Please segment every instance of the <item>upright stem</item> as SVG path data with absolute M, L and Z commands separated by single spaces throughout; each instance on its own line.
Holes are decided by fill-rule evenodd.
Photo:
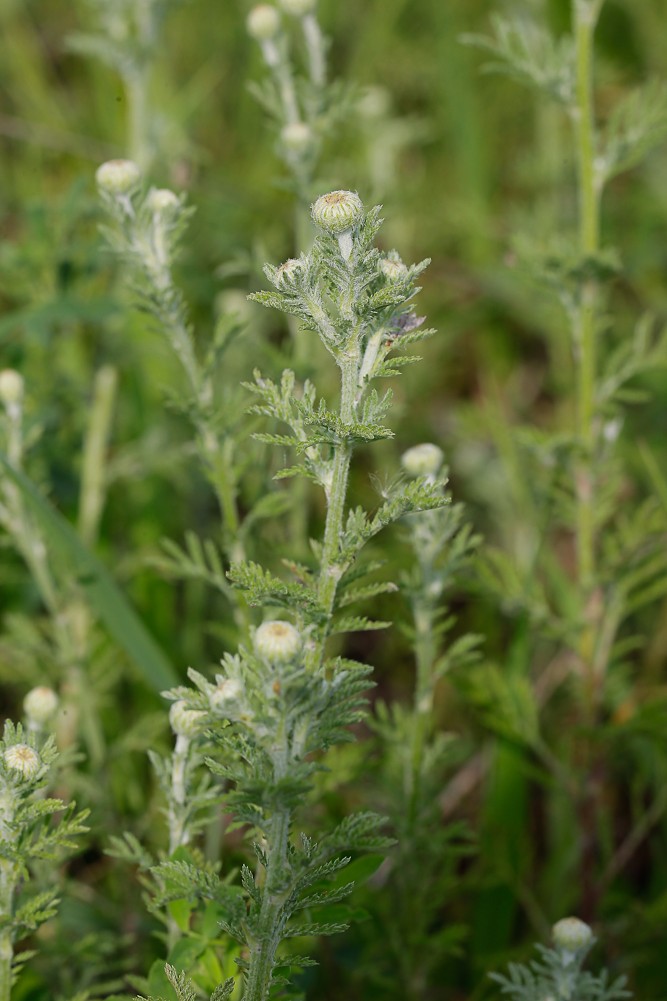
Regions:
M 82 539 L 86 545 L 92 545 L 96 539 L 105 496 L 105 455 L 112 421 L 117 382 L 117 370 L 109 365 L 105 365 L 96 373 L 90 419 L 84 445 L 79 508 L 79 531 Z
M 348 444 L 337 444 L 335 448 L 331 484 L 327 494 L 327 512 L 318 585 L 318 599 L 328 624 L 333 610 L 337 588 L 343 571 L 338 561 L 340 544 L 344 522 L 345 504 L 352 450 Z M 339 361 L 341 372 L 341 393 L 340 416 L 345 425 L 354 423 L 359 363 L 359 345 L 358 332 L 355 328 L 351 334 L 347 349 L 343 352 Z M 327 625 L 322 634 L 309 650 L 306 660 L 306 667 L 310 670 L 316 670 L 322 662 L 327 635 Z
M 302 24 L 308 55 L 310 76 L 313 84 L 322 89 L 326 83 L 326 70 L 325 47 L 323 36 L 315 14 L 308 14 L 303 19 Z
M 597 287 L 594 281 L 589 281 L 583 286 L 577 313 L 576 346 L 578 353 L 577 394 L 577 431 L 584 455 L 577 475 L 577 548 L 579 580 L 588 601 L 594 580 L 595 549 L 594 532 L 594 508 L 595 502 L 592 465 L 596 434 L 595 426 L 596 336 Z M 595 172 L 595 134 L 592 63 L 595 20 L 599 6 L 579 0 L 575 3 L 576 86 L 576 103 L 573 112 L 576 133 L 579 198 L 579 247 L 582 258 L 590 258 L 598 253 L 600 244 L 599 203 L 600 194 Z M 590 660 L 593 650 L 586 650 L 586 661 Z
M 0 1001 L 10 1001 L 12 981 L 13 941 L 11 922 L 13 907 L 13 900 L 17 879 L 16 867 L 9 859 L 0 859 Z M 11 819 L 13 815 L 13 806 L 9 796 L 5 793 L 0 800 L 0 841 L 6 841 L 13 840 L 14 836 L 11 826 Z
M 152 158 L 152 152 L 148 135 L 149 110 L 148 99 L 148 72 L 146 64 L 136 68 L 125 78 L 125 82 L 128 107 L 129 156 L 140 168 L 142 172 L 147 171 L 150 166 Z
M 276 953 L 283 936 L 283 920 L 281 916 L 286 890 L 287 855 L 292 811 L 282 807 L 275 810 L 271 818 L 266 847 L 267 865 L 256 937 L 251 947 L 250 962 L 242 1001 L 267 1001 Z M 343 571 L 338 562 L 344 519 L 348 479 L 352 450 L 348 444 L 339 443 L 335 448 L 331 486 L 327 492 L 327 511 L 318 588 L 320 604 L 329 619 L 333 610 L 337 586 Z M 351 331 L 348 345 L 339 361 L 341 372 L 341 392 L 340 417 L 344 423 L 351 424 L 354 420 L 359 361 L 359 333 L 355 326 Z M 299 746 L 290 747 L 288 735 L 282 731 L 277 737 L 274 761 L 274 780 L 277 784 L 288 772 L 291 756 L 300 753 Z M 311 671 L 317 670 L 323 659 L 327 635 L 325 626 L 306 654 L 306 668 Z
M 595 607 L 596 567 L 595 509 L 596 499 L 594 466 L 597 437 L 595 406 L 597 363 L 597 328 L 598 290 L 596 281 L 590 278 L 582 286 L 576 313 L 575 349 L 578 353 L 577 388 L 577 431 L 581 452 L 575 476 L 578 583 L 585 619 L 579 642 L 579 654 L 587 687 L 587 722 L 593 728 L 596 723 L 601 678 L 607 664 L 595 665 L 595 653 L 602 609 Z M 595 27 L 602 0 L 574 0 L 574 26 L 576 61 L 576 98 L 573 115 L 576 137 L 579 207 L 579 252 L 583 262 L 596 256 L 600 247 L 600 188 L 596 176 L 595 151 L 596 146 L 593 89 L 593 48 Z M 578 804 L 579 820 L 582 832 L 581 869 L 582 914 L 590 920 L 594 917 L 599 890 L 595 878 L 598 846 L 596 834 L 598 827 L 600 778 L 594 746 L 590 742 L 586 748 L 586 778 Z
M 435 611 L 432 601 L 424 594 L 427 584 L 424 580 L 424 590 L 414 601 L 413 612 L 415 631 L 415 649 L 417 673 L 413 709 L 413 727 L 410 754 L 409 819 L 411 825 L 416 822 L 421 790 L 421 777 L 424 749 L 430 724 L 433 704 L 433 683 L 432 674 L 436 653 L 434 629 L 434 617 Z

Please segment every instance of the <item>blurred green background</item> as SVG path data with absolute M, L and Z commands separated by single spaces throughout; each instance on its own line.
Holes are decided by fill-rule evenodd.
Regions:
M 346 187 L 384 205 L 383 247 L 396 247 L 406 261 L 432 257 L 418 306 L 438 332 L 395 388 L 397 439 L 358 459 L 355 490 L 369 497 L 368 471 L 393 472 L 401 450 L 424 439 L 440 443 L 450 466 L 452 491 L 485 541 L 513 553 L 522 543 L 522 477 L 509 430 L 520 423 L 547 429 L 568 426 L 573 368 L 562 314 L 518 269 L 511 239 L 518 229 L 544 234 L 575 223 L 574 167 L 566 120 L 505 77 L 482 74 L 483 56 L 460 42 L 461 34 L 487 30 L 491 13 L 532 11 L 559 33 L 569 25 L 569 2 L 505 0 L 320 0 L 320 20 L 331 40 L 330 73 L 348 83 L 360 98 L 328 145 L 314 194 Z M 102 160 L 127 154 L 127 111 L 122 87 L 114 71 L 73 51 L 67 39 L 93 25 L 92 9 L 81 0 L 0 0 L 0 365 L 17 367 L 26 379 L 28 419 L 40 432 L 30 453 L 29 472 L 67 517 L 75 518 L 81 450 L 95 373 L 104 363 L 117 367 L 120 385 L 108 472 L 109 493 L 97 549 L 179 671 L 214 663 L 233 632 L 225 602 L 196 585 L 172 584 L 150 565 L 162 537 L 216 533 L 216 507 L 194 462 L 185 420 L 163 404 L 166 388 L 177 392 L 181 373 L 157 336 L 128 307 L 121 274 L 103 245 L 93 171 Z M 159 151 L 150 180 L 188 193 L 194 214 L 178 270 L 202 347 L 222 309 L 237 309 L 247 324 L 228 359 L 230 387 L 249 377 L 257 362 L 274 374 L 283 363 L 286 334 L 279 318 L 245 302 L 246 293 L 264 285 L 261 265 L 293 254 L 293 197 L 276 153 L 276 137 L 246 84 L 264 74 L 259 49 L 244 31 L 248 4 L 190 0 L 169 14 L 154 70 L 151 96 Z M 481 779 L 453 810 L 477 835 L 476 854 L 454 864 L 457 879 L 441 918 L 469 928 L 458 955 L 443 958 L 438 999 L 486 997 L 485 971 L 519 955 L 562 913 L 581 908 L 572 822 L 562 796 L 548 789 L 528 753 L 491 737 L 469 706 L 464 686 L 443 686 L 438 708 L 443 727 L 462 734 L 468 762 L 487 756 Z M 127 827 L 159 842 L 159 815 L 143 750 L 166 736 L 159 700 L 121 655 L 102 640 L 106 659 L 91 681 L 90 696 L 105 734 L 97 765 L 89 749 L 77 795 L 98 809 L 90 849 L 71 869 L 79 885 L 63 908 L 64 934 L 94 928 L 100 936 L 126 933 L 126 965 L 139 973 L 152 956 L 148 919 L 125 871 L 102 855 L 106 833 Z M 621 251 L 624 269 L 612 292 L 610 344 L 625 336 L 641 313 L 667 319 L 667 154 L 660 148 L 640 168 L 613 181 L 603 204 L 603 238 Z M 642 705 L 629 756 L 610 740 L 608 755 L 614 793 L 605 803 L 609 837 L 626 830 L 625 817 L 651 810 L 667 776 L 665 690 L 665 604 L 633 623 L 645 645 L 626 659 L 618 687 L 619 727 Z M 667 827 L 660 808 L 625 870 L 602 889 L 593 918 L 603 943 L 600 952 L 646 999 L 666 997 L 662 948 L 667 902 Z M 663 5 L 656 0 L 606 0 L 598 33 L 597 92 L 601 118 L 625 90 L 652 77 L 667 79 Z M 39 598 L 8 544 L 0 571 L 6 638 L 0 641 L 4 709 L 14 714 L 29 683 L 59 678 L 46 653 L 22 643 L 14 613 L 40 614 Z M 456 595 L 457 630 L 482 634 L 488 660 L 537 676 L 549 650 L 528 651 L 530 626 L 471 582 Z M 326 943 L 309 987 L 313 996 L 386 996 L 393 988 L 363 976 L 375 927 L 366 921 L 359 932 Z M 664 470 L 667 376 L 660 369 L 642 379 L 650 398 L 628 414 L 621 449 L 632 481 L 649 486 L 636 444 L 645 441 Z M 408 698 L 413 674 L 408 644 L 393 634 L 356 638 L 353 653 L 379 665 L 378 692 L 384 698 Z M 326 790 L 326 807 L 334 816 L 376 792 L 372 782 Z M 335 762 L 340 776 L 358 777 L 365 767 L 364 746 Z M 550 706 L 548 727 L 567 733 L 568 706 Z M 244 481 L 248 498 L 263 487 L 251 456 Z M 393 563 L 405 563 L 405 549 L 396 533 L 386 544 Z M 406 616 L 399 597 L 389 600 L 380 617 Z M 106 968 L 97 952 L 90 978 L 102 983 Z M 285 537 L 266 528 L 263 538 L 279 552 Z M 19 997 L 41 1001 L 40 987 L 27 983 Z

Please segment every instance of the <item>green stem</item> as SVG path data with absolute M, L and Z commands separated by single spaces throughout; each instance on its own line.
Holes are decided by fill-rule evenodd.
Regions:
M 291 815 L 291 810 L 282 807 L 272 815 L 267 848 L 268 863 L 255 941 L 251 949 L 251 958 L 242 1001 L 267 1001 L 276 954 L 282 939 L 284 924 L 281 915 L 284 903 L 286 864 Z
M 147 67 L 142 65 L 136 68 L 124 78 L 128 105 L 128 140 L 129 156 L 139 167 L 144 174 L 149 170 L 152 158 L 151 144 L 148 135 L 149 110 L 148 93 L 148 74 Z
M 315 14 L 308 14 L 303 18 L 302 26 L 308 54 L 310 78 L 312 83 L 319 88 L 323 88 L 326 83 L 326 63 L 324 39 Z
M 85 544 L 89 546 L 95 542 L 104 501 L 106 485 L 105 480 L 105 456 L 112 421 L 117 382 L 117 372 L 111 365 L 105 365 L 96 373 L 90 419 L 84 445 L 79 508 L 79 533 Z
M 250 952 L 250 962 L 242 1001 L 267 1001 L 276 954 L 282 939 L 284 928 L 283 906 L 287 889 L 287 858 L 292 810 L 279 806 L 271 817 L 266 846 L 267 866 L 257 930 Z M 348 480 L 352 451 L 348 442 L 335 445 L 331 483 L 327 493 L 327 511 L 317 596 L 329 622 L 334 606 L 337 586 L 343 571 L 338 561 L 344 519 Z M 355 324 L 351 331 L 347 347 L 340 355 L 341 386 L 340 417 L 345 424 L 354 422 L 359 363 L 359 332 Z M 274 780 L 276 784 L 287 774 L 291 757 L 301 755 L 301 746 L 298 740 L 291 749 L 287 734 L 283 731 L 277 735 L 278 750 L 274 759 Z M 312 644 L 305 658 L 306 668 L 312 672 L 321 666 L 328 632 L 326 625 Z
M 318 585 L 318 597 L 320 606 L 326 617 L 326 624 L 319 638 L 312 646 L 306 659 L 307 670 L 316 670 L 321 664 L 339 581 L 344 570 L 338 560 L 344 521 L 345 505 L 352 449 L 348 443 L 341 443 L 335 446 L 331 481 L 327 494 L 327 512 Z M 346 350 L 339 357 L 339 366 L 341 370 L 341 393 L 340 418 L 346 424 L 354 423 L 357 392 L 358 372 L 360 360 L 358 331 L 354 328 Z
M 12 930 L 10 922 L 13 909 L 13 898 L 16 886 L 17 877 L 15 867 L 10 861 L 0 859 L 0 1001 L 10 1001 L 12 984 L 13 942 Z M 3 822 L 2 826 L 7 827 Z
M 433 626 L 435 610 L 432 603 L 422 592 L 414 601 L 413 614 L 415 629 L 415 652 L 417 675 L 414 697 L 412 738 L 410 752 L 409 804 L 408 808 L 410 824 L 414 824 L 417 818 L 421 793 L 421 777 L 425 744 L 431 723 L 433 700 L 433 666 L 436 655 L 436 646 Z M 425 578 L 423 579 L 424 591 L 428 585 Z
M 595 567 L 593 453 L 596 439 L 595 420 L 595 391 L 597 364 L 596 326 L 597 288 L 592 280 L 583 286 L 576 321 L 576 346 L 578 350 L 577 409 L 577 430 L 584 454 L 577 476 L 577 548 L 579 580 L 587 601 L 594 585 Z M 573 112 L 576 133 L 579 199 L 579 247 L 582 258 L 589 258 L 598 254 L 600 243 L 599 202 L 600 194 L 595 171 L 595 130 L 593 96 L 593 43 L 596 13 L 600 6 L 578 0 L 575 7 L 576 81 L 576 103 Z M 584 652 L 588 661 L 592 653 L 589 641 Z

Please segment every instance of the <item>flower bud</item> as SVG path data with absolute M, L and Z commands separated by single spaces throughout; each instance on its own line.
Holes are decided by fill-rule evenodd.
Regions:
M 96 180 L 99 188 L 111 195 L 124 195 L 131 191 L 140 182 L 141 174 L 139 167 L 133 161 L 122 159 L 114 159 L 104 163 L 96 170 Z
M 6 767 L 12 771 L 17 772 L 24 778 L 29 779 L 34 777 L 40 769 L 42 762 L 37 752 L 27 744 L 19 743 L 6 748 L 3 755 Z
M 337 190 L 319 197 L 311 207 L 312 218 L 316 225 L 327 232 L 337 236 L 354 227 L 359 223 L 363 215 L 363 203 L 356 192 L 344 190 Z
M 298 273 L 304 266 L 304 262 L 300 259 L 290 258 L 277 268 L 275 274 L 275 281 L 277 288 L 295 279 Z
M 305 122 L 291 122 L 282 129 L 280 136 L 282 144 L 287 151 L 296 155 L 303 155 L 311 150 L 313 146 L 314 138 L 312 129 Z
M 240 681 L 234 678 L 225 678 L 219 677 L 216 687 L 210 692 L 209 699 L 212 710 L 222 710 L 231 704 L 238 701 L 243 692 L 243 687 Z
M 5 369 L 0 372 L 0 401 L 7 407 L 17 407 L 21 402 L 23 398 L 24 388 L 24 382 L 22 377 L 15 369 Z
M 172 191 L 168 189 L 158 189 L 152 188 L 148 194 L 146 200 L 146 207 L 151 211 L 155 213 L 161 213 L 178 208 L 180 205 L 180 201 L 177 195 Z
M 313 12 L 317 4 L 317 0 L 279 0 L 279 4 L 282 10 L 287 14 L 294 17 L 302 17 Z
M 444 457 L 444 453 L 437 445 L 430 443 L 423 443 L 410 448 L 403 453 L 401 460 L 404 469 L 410 476 L 435 476 L 441 467 Z
M 592 930 L 588 924 L 575 917 L 569 917 L 561 920 L 554 925 L 552 931 L 553 940 L 556 947 L 568 953 L 575 953 L 592 943 L 593 935 Z
M 395 282 L 406 278 L 408 274 L 408 268 L 401 260 L 391 257 L 380 260 L 379 268 L 382 274 L 390 281 Z
M 46 723 L 56 712 L 59 702 L 58 697 L 54 690 L 45 686 L 38 686 L 28 692 L 23 703 L 23 709 L 29 723 L 40 726 Z
M 254 635 L 254 646 L 256 654 L 270 663 L 287 663 L 295 659 L 301 649 L 302 641 L 300 633 L 291 623 L 281 620 L 272 620 L 264 623 L 257 628 Z
M 251 37 L 260 42 L 269 40 L 273 38 L 279 33 L 281 24 L 280 20 L 280 16 L 276 8 L 268 4 L 260 4 L 252 9 L 249 14 L 246 23 L 247 30 Z
M 201 732 L 203 719 L 207 714 L 201 710 L 188 709 L 185 700 L 178 700 L 172 704 L 169 714 L 169 719 L 171 727 L 175 735 L 191 738 Z

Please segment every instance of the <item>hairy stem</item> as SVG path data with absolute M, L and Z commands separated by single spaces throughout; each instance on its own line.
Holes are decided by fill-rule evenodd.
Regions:
M 105 495 L 105 455 L 112 421 L 117 383 L 117 370 L 109 365 L 104 365 L 96 374 L 89 422 L 84 445 L 79 508 L 79 532 L 86 545 L 92 545 L 96 538 Z
M 279 806 L 271 817 L 266 846 L 267 865 L 257 932 L 251 953 L 243 1001 L 267 1001 L 276 953 L 282 939 L 284 928 L 283 908 L 286 889 L 286 866 L 292 810 Z M 334 448 L 333 470 L 330 488 L 327 492 L 327 511 L 318 586 L 318 599 L 329 620 L 334 607 L 337 587 L 342 573 L 338 560 L 344 520 L 348 480 L 352 449 L 348 443 L 339 443 Z M 355 325 L 350 333 L 349 341 L 339 360 L 341 375 L 340 416 L 344 423 L 351 424 L 354 420 L 359 361 L 359 332 Z M 301 744 L 297 739 L 291 747 L 285 732 L 277 735 L 277 749 L 274 759 L 274 780 L 277 784 L 288 771 L 291 758 L 301 753 Z M 306 655 L 306 669 L 316 671 L 323 660 L 327 636 L 325 627 L 312 643 Z
M 598 289 L 595 280 L 587 280 L 582 286 L 576 313 L 575 348 L 577 354 L 577 431 L 581 453 L 575 473 L 577 568 L 579 592 L 585 620 L 579 643 L 579 655 L 587 685 L 587 714 L 589 726 L 595 727 L 598 711 L 601 681 L 606 671 L 606 663 L 596 663 L 595 655 L 603 609 L 596 595 L 595 478 L 595 451 L 597 440 L 595 401 L 597 366 L 597 329 Z M 573 112 L 576 146 L 579 202 L 579 251 L 583 261 L 593 259 L 600 250 L 600 187 L 597 181 L 595 158 L 596 141 L 593 84 L 593 53 L 595 26 L 601 4 L 596 0 L 575 0 L 573 9 L 576 59 L 576 98 Z M 581 790 L 578 805 L 579 820 L 583 836 L 580 862 L 581 870 L 582 914 L 589 920 L 594 919 L 599 895 L 599 886 L 595 875 L 597 868 L 600 795 L 603 776 L 594 745 L 588 741 L 586 749 L 586 780 Z
M 10 860 L 0 860 L 0 1001 L 10 1001 L 12 983 L 13 937 L 11 925 L 11 920 L 13 908 L 13 899 L 16 886 L 17 876 L 15 867 Z M 6 814 L 0 821 L 0 834 L 3 840 L 10 838 L 11 832 L 7 823 L 8 816 Z M 3 810 L 7 807 L 3 802 Z
M 594 581 L 595 544 L 594 535 L 594 507 L 595 503 L 592 462 L 595 439 L 595 389 L 597 364 L 596 325 L 597 289 L 594 282 L 590 281 L 583 286 L 577 316 L 576 345 L 578 350 L 577 429 L 584 454 L 577 478 L 577 549 L 579 578 L 584 594 L 589 597 Z M 593 97 L 593 42 L 595 25 L 591 6 L 579 2 L 575 6 L 576 78 L 576 104 L 574 111 L 577 151 L 579 198 L 579 250 L 584 259 L 598 254 L 600 244 L 599 193 L 595 172 L 595 131 Z M 592 650 L 585 649 L 586 661 L 590 661 Z

